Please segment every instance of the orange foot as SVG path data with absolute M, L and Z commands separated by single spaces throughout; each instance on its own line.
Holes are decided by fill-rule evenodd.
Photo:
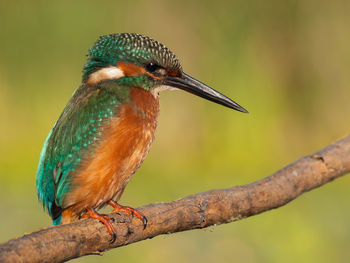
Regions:
M 111 200 L 106 203 L 114 208 L 112 212 L 124 212 L 131 215 L 135 215 L 136 217 L 142 221 L 144 228 L 145 229 L 147 225 L 147 218 L 141 213 L 135 209 L 127 206 L 122 206 L 116 203 L 115 201 Z
M 87 209 L 88 214 L 84 214 L 81 218 L 91 218 L 96 219 L 103 223 L 106 227 L 108 231 L 111 235 L 112 237 L 110 241 L 112 243 L 114 243 L 116 239 L 116 232 L 112 224 L 111 225 L 111 220 L 108 216 L 97 213 L 93 208 L 88 208 L 90 209 Z

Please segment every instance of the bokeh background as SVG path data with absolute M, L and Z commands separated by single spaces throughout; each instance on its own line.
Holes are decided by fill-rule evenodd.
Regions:
M 147 35 L 164 43 L 178 55 L 186 72 L 226 94 L 248 109 L 251 114 L 241 114 L 179 91 L 161 93 L 161 113 L 155 142 L 148 157 L 126 189 L 121 203 L 136 207 L 155 202 L 170 201 L 198 192 L 249 183 L 272 173 L 300 157 L 313 152 L 350 133 L 350 72 L 350 2 L 346 0 L 322 1 L 315 0 L 229 1 L 52 1 L 0 0 L 0 242 L 51 225 L 50 219 L 41 209 L 35 193 L 35 176 L 39 154 L 44 140 L 72 93 L 81 83 L 81 71 L 87 51 L 99 35 L 118 32 L 136 32 Z M 231 224 L 159 237 L 107 252 L 103 257 L 91 256 L 75 260 L 75 262 L 270 262 L 349 262 L 350 222 L 349 218 L 350 176 L 345 177 L 302 196 L 285 207 Z

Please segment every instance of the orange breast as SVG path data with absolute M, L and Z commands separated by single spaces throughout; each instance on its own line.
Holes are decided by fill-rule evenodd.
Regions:
M 92 207 L 96 208 L 108 201 L 112 199 L 118 201 L 122 194 L 126 185 L 129 181 L 146 156 L 154 137 L 159 111 L 159 98 L 154 96 L 151 92 L 146 91 L 140 88 L 131 88 L 130 94 L 132 102 L 121 106 L 119 114 L 114 118 L 109 127 L 105 128 L 101 138 L 101 142 L 94 152 L 93 156 L 84 162 L 81 167 L 76 173 L 72 182 L 73 191 L 64 199 L 64 207 L 68 207 L 63 214 L 63 223 L 65 220 L 65 214 L 73 214 L 78 215 L 88 208 Z

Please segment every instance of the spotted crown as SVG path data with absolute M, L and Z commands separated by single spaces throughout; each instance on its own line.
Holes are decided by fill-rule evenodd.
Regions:
M 138 64 L 146 64 L 152 62 L 164 68 L 172 70 L 182 70 L 180 63 L 176 56 L 169 49 L 159 42 L 148 37 L 133 33 L 123 33 L 119 34 L 113 34 L 102 36 L 99 39 L 89 51 L 87 55 L 92 58 L 105 61 L 107 60 L 111 63 L 115 63 L 120 60 Z

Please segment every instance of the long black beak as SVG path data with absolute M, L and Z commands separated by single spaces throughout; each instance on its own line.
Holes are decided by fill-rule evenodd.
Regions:
M 184 73 L 180 77 L 176 76 L 177 77 L 171 76 L 167 76 L 165 80 L 165 84 L 169 86 L 175 87 L 186 91 L 206 99 L 222 105 L 244 113 L 248 113 L 249 112 L 232 100 L 215 90 L 211 88 L 205 84 L 199 81 Z

